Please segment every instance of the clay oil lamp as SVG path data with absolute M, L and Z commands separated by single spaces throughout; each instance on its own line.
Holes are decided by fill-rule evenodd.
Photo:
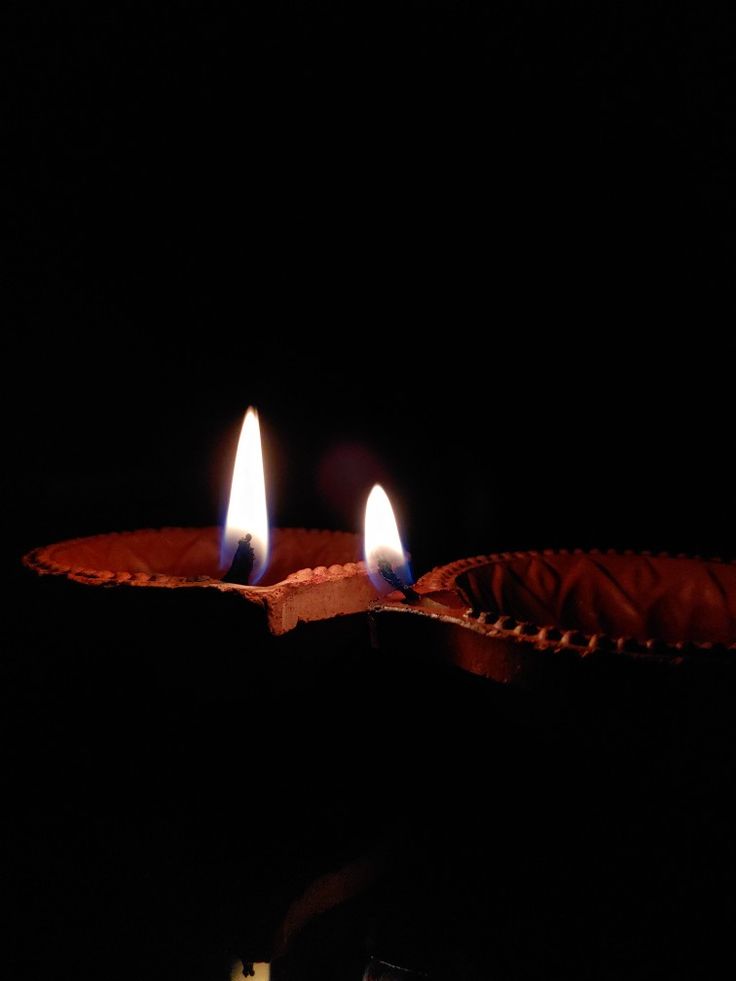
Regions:
M 294 648 L 294 643 L 272 644 L 274 638 L 284 638 L 296 630 L 301 638 L 305 625 L 338 623 L 334 637 L 351 634 L 354 615 L 365 611 L 378 596 L 361 560 L 360 536 L 345 532 L 290 528 L 269 528 L 258 416 L 251 408 L 246 415 L 239 440 L 226 527 L 177 527 L 116 532 L 59 542 L 33 550 L 24 557 L 24 565 L 43 580 L 38 603 L 41 616 L 53 606 L 57 638 L 66 628 L 65 642 L 103 648 L 141 652 L 155 648 L 160 656 L 163 636 L 170 650 L 207 652 L 209 669 L 202 660 L 196 672 L 213 671 L 224 651 L 231 663 L 245 652 L 263 652 L 267 646 L 276 651 L 276 656 Z M 174 671 L 179 673 L 186 668 L 187 657 L 181 656 Z
M 641 711 L 652 712 L 670 695 L 702 702 L 703 715 L 713 720 L 717 715 L 707 709 L 719 702 L 725 719 L 727 704 L 736 689 L 736 565 L 719 559 L 641 552 L 547 550 L 542 552 L 511 552 L 462 559 L 435 569 L 411 585 L 411 595 L 394 591 L 384 596 L 373 612 L 374 631 L 383 650 L 421 657 L 424 664 L 435 663 L 521 691 L 580 698 L 640 705 Z M 368 565 L 375 577 L 376 561 Z

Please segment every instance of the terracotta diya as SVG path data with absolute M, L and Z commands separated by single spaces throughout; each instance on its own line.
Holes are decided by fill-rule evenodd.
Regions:
M 736 565 L 716 559 L 634 552 L 549 550 L 542 552 L 513 552 L 463 559 L 431 571 L 413 586 L 420 600 L 407 604 L 396 592 L 376 608 L 373 619 L 380 644 L 398 650 L 421 652 L 422 656 L 493 681 L 530 690 L 551 690 L 567 686 L 571 680 L 602 678 L 607 685 L 617 678 L 637 682 L 655 673 L 661 685 L 663 669 L 670 678 L 687 679 L 686 684 L 716 674 L 730 678 L 732 664 L 736 666 Z
M 363 614 L 378 596 L 360 559 L 360 536 L 342 532 L 299 529 L 273 529 L 270 566 L 257 586 L 222 582 L 219 560 L 220 529 L 213 527 L 142 530 L 81 538 L 38 548 L 27 554 L 22 561 L 41 580 L 33 595 L 37 611 L 35 628 L 42 636 L 39 644 L 61 685 L 93 691 L 128 688 L 137 694 L 145 677 L 155 687 L 236 695 L 242 682 L 270 676 L 287 686 L 297 687 L 313 667 L 369 647 Z
M 358 535 L 342 532 L 299 529 L 279 529 L 273 530 L 271 560 L 264 578 L 255 586 L 223 582 L 220 576 L 220 528 L 204 528 L 169 528 L 108 534 L 70 540 L 35 549 L 23 558 L 26 567 L 41 575 L 57 577 L 67 582 L 105 590 L 152 590 L 169 592 L 173 602 L 188 603 L 203 589 L 226 604 L 240 604 L 246 616 L 257 613 L 270 634 L 282 635 L 300 624 L 364 611 L 377 596 L 360 559 L 361 542 Z
M 167 528 L 98 535 L 54 544 L 31 551 L 23 560 L 26 567 L 46 580 L 45 593 L 38 599 L 40 621 L 54 621 L 54 640 L 67 651 L 105 649 L 107 661 L 116 650 L 127 659 L 147 651 L 160 666 L 169 658 L 174 673 L 182 674 L 188 660 L 200 662 L 194 674 L 205 684 L 219 662 L 234 665 L 244 649 L 254 653 L 264 648 L 265 640 L 289 634 L 300 625 L 332 622 L 366 610 L 378 596 L 361 562 L 361 544 L 357 535 L 330 531 L 269 528 L 260 427 L 257 414 L 251 407 L 245 415 L 234 463 L 230 500 L 225 528 Z M 321 654 L 319 643 L 305 645 L 303 663 L 310 653 Z M 330 627 L 336 646 L 342 630 Z M 59 602 L 44 607 L 53 592 Z

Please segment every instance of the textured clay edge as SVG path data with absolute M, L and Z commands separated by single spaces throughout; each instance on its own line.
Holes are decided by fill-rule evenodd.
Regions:
M 613 637 L 604 633 L 588 634 L 582 631 L 540 626 L 530 621 L 520 621 L 503 613 L 494 620 L 489 619 L 493 614 L 474 611 L 470 602 L 458 585 L 457 580 L 466 571 L 479 566 L 541 556 L 568 555 L 605 555 L 649 557 L 701 561 L 731 565 L 736 563 L 716 557 L 705 559 L 701 556 L 683 553 L 606 549 L 547 549 L 543 550 L 511 551 L 465 558 L 433 569 L 417 581 L 416 590 L 430 601 L 433 593 L 451 592 L 465 601 L 466 607 L 464 611 L 394 603 L 385 603 L 376 608 L 384 611 L 413 613 L 456 624 L 483 635 L 531 646 L 536 650 L 554 652 L 567 651 L 582 657 L 593 655 L 622 655 L 675 664 L 681 663 L 694 656 L 720 657 L 736 650 L 736 643 L 729 645 L 712 643 L 678 642 L 673 644 L 654 638 L 641 641 L 627 636 Z

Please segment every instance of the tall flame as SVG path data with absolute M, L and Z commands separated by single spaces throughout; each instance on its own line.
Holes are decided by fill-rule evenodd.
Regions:
M 250 580 L 251 584 L 257 583 L 265 571 L 268 563 L 269 529 L 259 420 L 256 410 L 250 407 L 246 413 L 239 440 L 234 467 L 227 518 L 221 544 L 221 564 L 224 570 L 229 566 L 236 552 L 239 540 L 247 534 L 252 536 L 250 544 L 254 552 L 254 564 Z
M 369 575 L 377 590 L 383 594 L 391 591 L 393 587 L 386 581 L 379 570 L 379 562 L 387 562 L 402 581 L 409 586 L 413 582 L 407 557 L 403 548 L 393 510 L 389 498 L 381 485 L 377 484 L 372 489 L 367 500 L 365 515 L 365 558 Z

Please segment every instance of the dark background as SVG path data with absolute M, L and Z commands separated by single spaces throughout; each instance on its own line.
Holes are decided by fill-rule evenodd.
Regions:
M 439 2 L 344 8 L 340 4 L 275 3 L 247 14 L 233 5 L 10 7 L 4 36 L 7 110 L 4 194 L 5 476 L 12 502 L 3 510 L 12 552 L 80 532 L 220 520 L 234 435 L 245 405 L 258 404 L 266 427 L 274 524 L 359 528 L 365 491 L 378 469 L 397 499 L 418 572 L 449 559 L 503 547 L 596 544 L 729 552 L 734 547 L 730 484 L 731 248 L 734 213 L 729 35 L 716 10 L 653 4 L 471 4 Z
M 380 478 L 395 498 L 417 574 L 451 559 L 510 547 L 615 546 L 733 555 L 733 293 L 731 271 L 734 221 L 732 43 L 723 5 L 514 2 L 396 2 L 389 4 L 271 3 L 257 7 L 221 3 L 8 5 L 3 13 L 4 171 L 2 187 L 3 556 L 19 617 L 9 619 L 8 719 L 13 743 L 39 685 L 26 674 L 20 555 L 30 547 L 71 536 L 145 526 L 215 523 L 221 519 L 235 437 L 246 405 L 258 405 L 264 426 L 273 524 L 360 529 L 365 492 Z

